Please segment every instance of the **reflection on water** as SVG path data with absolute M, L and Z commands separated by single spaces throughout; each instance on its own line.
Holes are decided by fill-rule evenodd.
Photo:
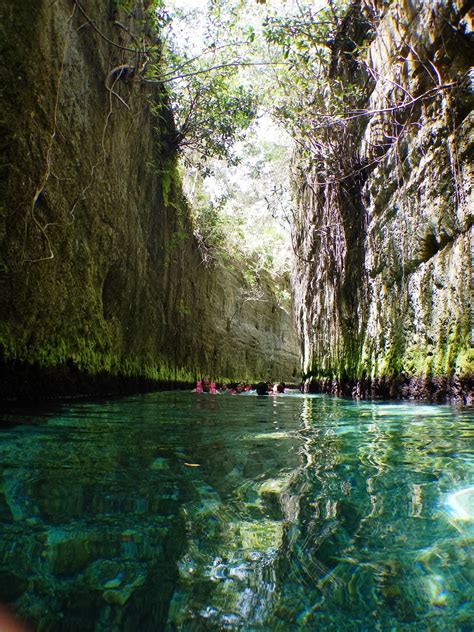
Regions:
M 466 488 L 451 493 L 448 498 L 448 504 L 452 512 L 453 518 L 460 520 L 474 521 L 474 486 Z
M 75 404 L 29 416 L 10 414 L 0 436 L 0 601 L 39 631 L 272 630 L 470 630 L 474 628 L 474 566 L 472 562 L 474 527 L 474 413 L 440 406 L 351 402 L 318 396 L 243 397 L 161 393 L 99 403 Z

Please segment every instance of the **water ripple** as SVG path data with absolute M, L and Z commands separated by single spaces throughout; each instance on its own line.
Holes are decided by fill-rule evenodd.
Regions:
M 198 396 L 188 393 L 160 393 L 115 400 L 72 404 L 25 414 L 8 412 L 0 443 L 0 597 L 39 628 L 53 631 L 66 629 L 228 630 L 458 630 L 474 628 L 472 555 L 473 551 L 474 414 L 469 411 L 421 404 L 352 402 L 319 396 L 288 395 L 276 398 Z

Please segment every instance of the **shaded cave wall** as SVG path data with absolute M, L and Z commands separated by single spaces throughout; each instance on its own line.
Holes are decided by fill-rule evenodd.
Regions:
M 56 2 L 45 0 L 15 4 L 0 0 L 1 57 L 0 66 L 1 103 L 0 226 L 0 397 L 22 397 L 104 391 L 193 381 L 200 372 L 224 379 L 290 378 L 298 366 L 296 338 L 288 311 L 279 304 L 269 279 L 261 279 L 265 299 L 255 304 L 244 300 L 245 283 L 240 270 L 204 269 L 196 245 L 172 150 L 174 128 L 171 116 L 154 117 L 151 105 L 167 101 L 164 89 L 129 76 L 110 81 L 114 94 L 104 85 L 111 70 L 123 64 L 140 67 L 145 59 L 132 49 L 159 44 L 145 16 L 144 3 L 137 1 L 131 14 L 116 9 L 115 3 L 92 0 Z
M 295 188 L 299 211 L 294 238 L 298 248 L 295 265 L 297 317 L 308 388 L 361 397 L 411 397 L 472 403 L 474 365 L 471 332 L 471 269 L 472 227 L 473 89 L 472 82 L 473 36 L 469 26 L 468 4 L 460 1 L 422 2 L 418 0 L 354 1 L 333 47 L 332 77 L 348 86 L 356 82 L 366 95 L 363 107 L 367 114 L 346 121 L 333 131 L 339 138 L 339 157 L 317 152 L 310 159 L 298 160 L 295 172 Z M 348 44 L 364 46 L 372 40 L 365 53 L 347 55 Z

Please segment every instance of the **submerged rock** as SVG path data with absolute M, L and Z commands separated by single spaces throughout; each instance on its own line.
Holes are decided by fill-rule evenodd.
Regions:
M 150 467 L 153 470 L 169 470 L 169 467 L 170 468 L 168 459 L 161 457 L 157 457 L 153 462 Z

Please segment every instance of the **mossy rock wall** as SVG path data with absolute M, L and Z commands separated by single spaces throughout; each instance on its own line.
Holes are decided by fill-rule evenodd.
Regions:
M 301 218 L 295 236 L 303 257 L 296 263 L 298 319 L 304 350 L 304 365 L 309 387 L 357 396 L 447 398 L 472 403 L 474 364 L 471 307 L 472 214 L 473 115 L 473 86 L 468 70 L 472 60 L 472 38 L 465 15 L 466 2 L 393 2 L 353 3 L 376 29 L 376 35 L 366 52 L 353 61 L 352 73 L 347 72 L 348 64 L 335 53 L 336 78 L 347 85 L 356 81 L 372 88 L 364 106 L 368 114 L 345 124 L 346 143 L 340 152 L 355 165 L 353 174 L 338 181 L 325 156 L 316 156 L 296 185 Z
M 0 69 L 1 91 L 0 240 L 0 365 L 2 397 L 50 395 L 80 392 L 98 392 L 131 386 L 193 382 L 202 371 L 226 379 L 267 377 L 269 368 L 276 379 L 288 379 L 297 367 L 297 346 L 290 315 L 277 302 L 269 280 L 262 280 L 266 295 L 251 315 L 241 299 L 245 281 L 238 272 L 204 269 L 197 249 L 172 150 L 173 126 L 172 116 L 153 117 L 150 105 L 167 99 L 164 90 L 133 77 L 112 78 L 106 88 L 108 73 L 122 64 L 139 68 L 145 59 L 127 49 L 160 44 L 146 19 L 142 2 L 136 2 L 132 14 L 116 10 L 115 3 L 98 1 L 13 3 L 0 0 L 0 25 L 3 48 Z

